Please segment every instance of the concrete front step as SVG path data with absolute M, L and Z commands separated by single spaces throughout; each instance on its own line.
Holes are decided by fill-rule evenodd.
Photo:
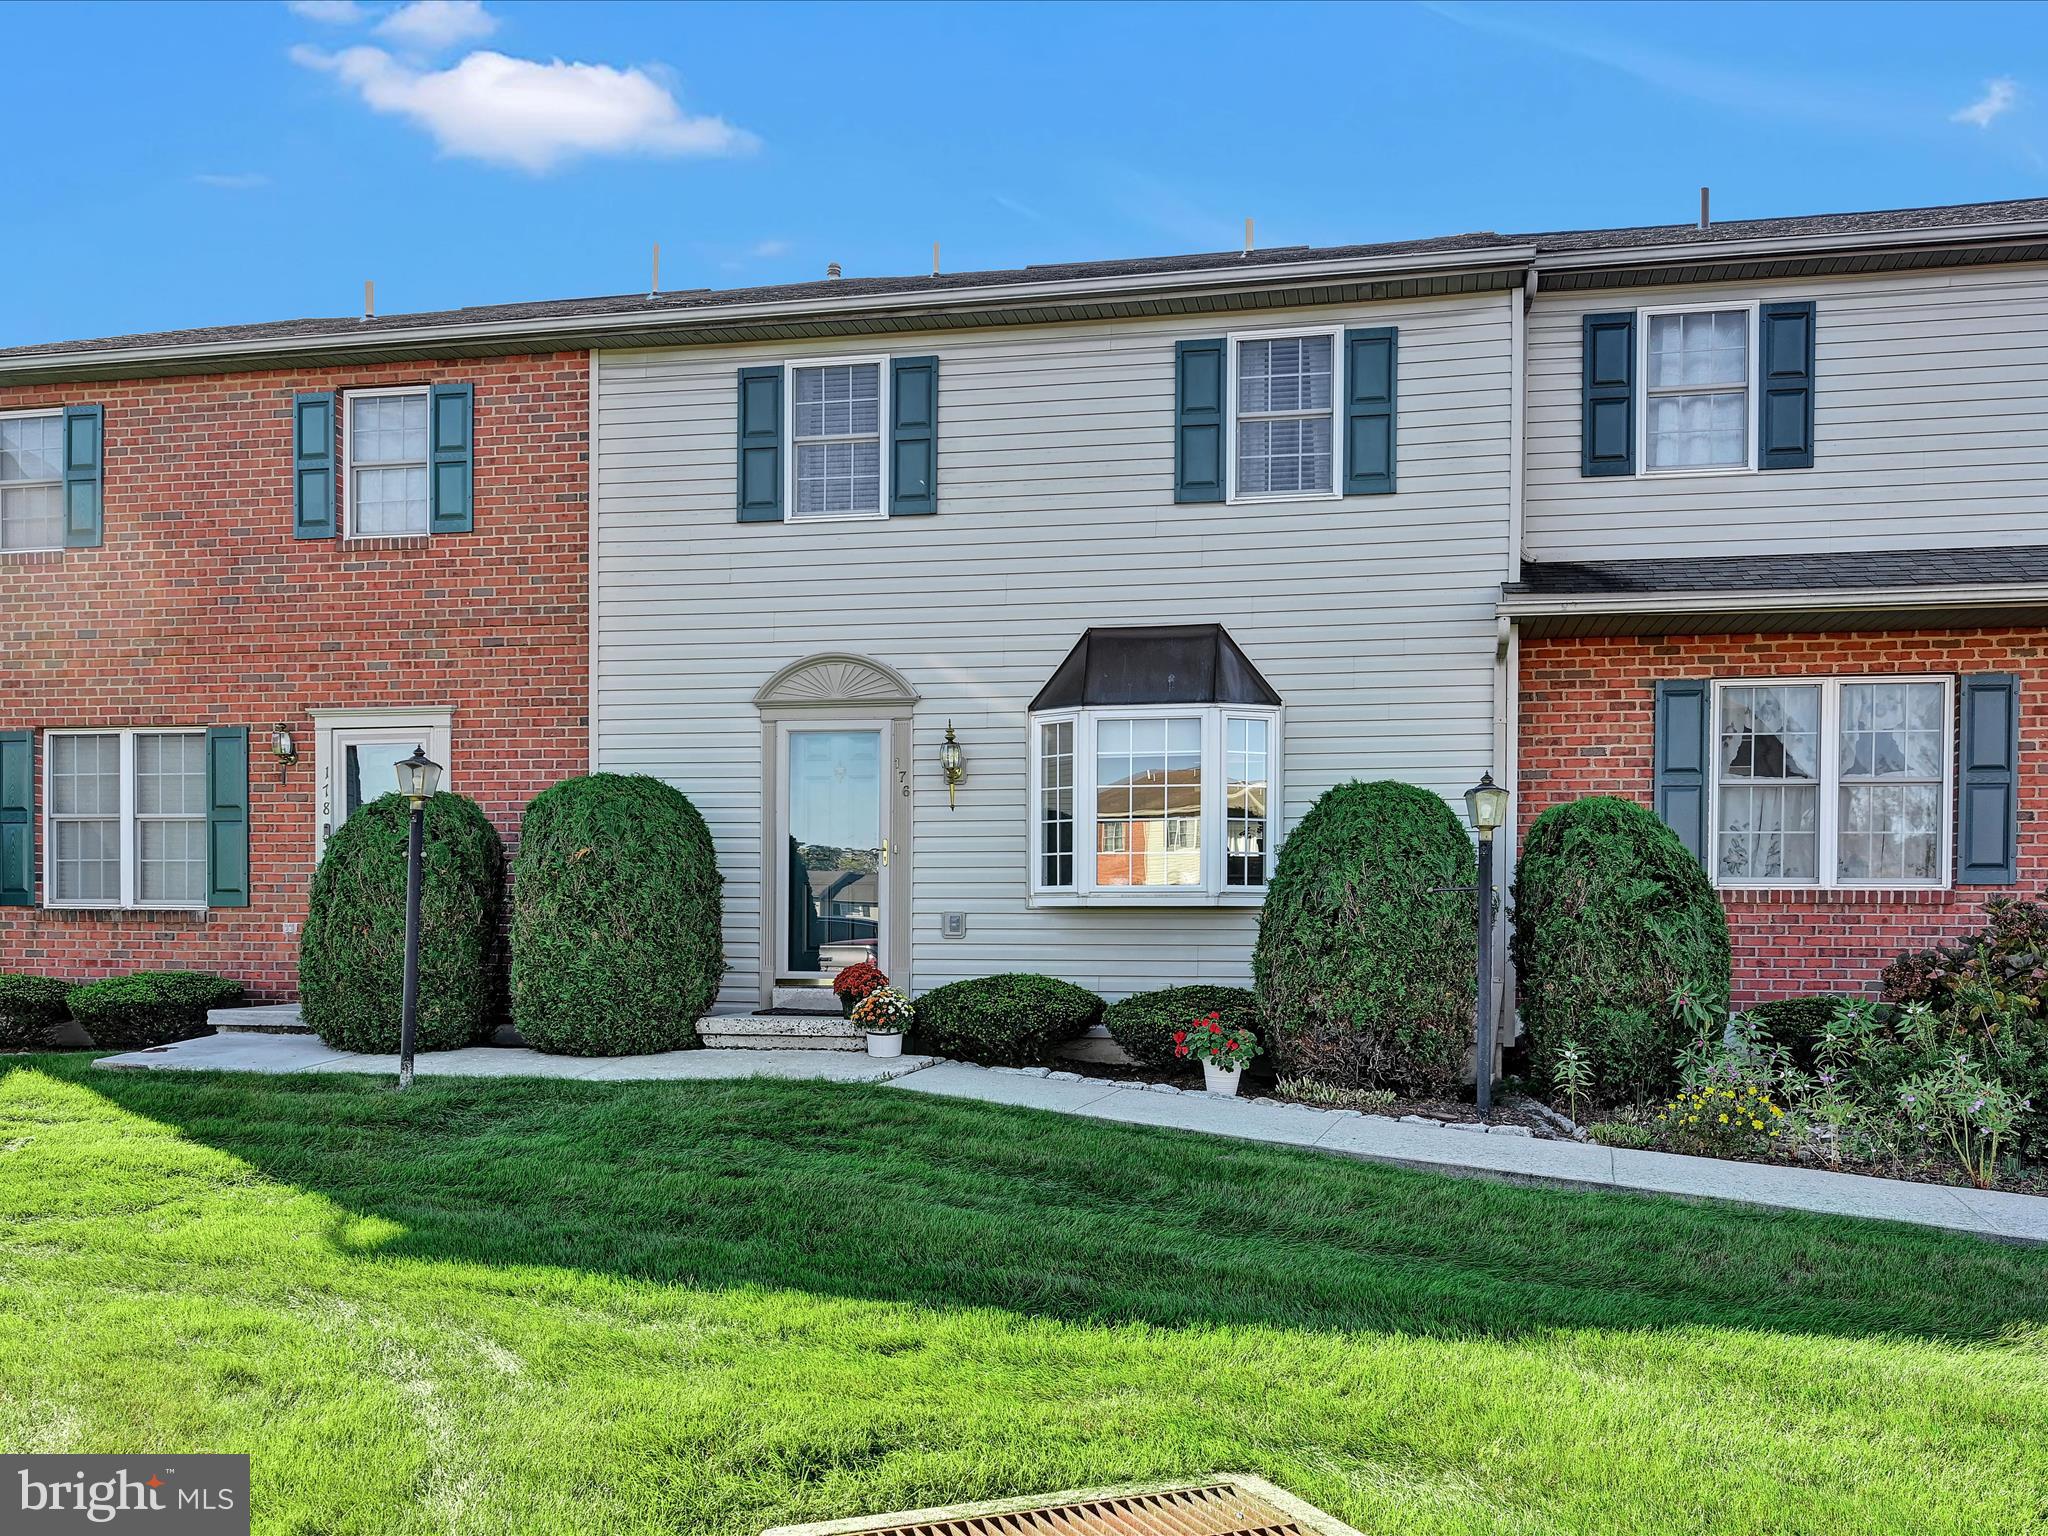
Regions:
M 226 1034 L 310 1034 L 311 1030 L 303 1021 L 298 1003 L 208 1010 L 208 1021 L 218 1032 Z
M 829 985 L 817 987 L 778 985 L 772 988 L 770 1006 L 774 1008 L 835 1013 L 839 1011 L 838 998 Z
M 706 1045 L 713 1048 L 778 1049 L 865 1050 L 865 1033 L 837 1013 L 801 1012 L 714 1015 L 700 1020 L 696 1030 Z

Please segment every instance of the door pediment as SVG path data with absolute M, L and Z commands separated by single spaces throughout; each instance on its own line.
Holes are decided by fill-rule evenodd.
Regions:
M 806 658 L 781 669 L 754 695 L 756 707 L 765 710 L 860 707 L 885 709 L 906 708 L 918 702 L 919 694 L 902 674 L 884 664 L 851 653 L 827 653 Z

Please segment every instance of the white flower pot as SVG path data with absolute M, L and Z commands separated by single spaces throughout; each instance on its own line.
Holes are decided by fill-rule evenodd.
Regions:
M 1226 1096 L 1234 1096 L 1238 1094 L 1243 1071 L 1242 1066 L 1227 1068 L 1220 1067 L 1205 1059 L 1202 1064 L 1206 1091 L 1210 1093 Z
M 865 1035 L 867 1054 L 872 1057 L 881 1058 L 896 1058 L 902 1055 L 903 1036 L 901 1032 L 883 1033 L 869 1031 Z

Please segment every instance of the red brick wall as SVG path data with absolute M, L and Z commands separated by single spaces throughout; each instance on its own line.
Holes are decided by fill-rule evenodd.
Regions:
M 1980 924 L 1982 904 L 1993 895 L 2037 893 L 2048 878 L 2048 838 L 2041 829 L 2048 784 L 2032 773 L 2033 745 L 2048 727 L 2048 631 L 1986 629 L 1849 635 L 1759 635 L 1525 640 L 1521 649 L 1519 814 L 1522 828 L 1552 804 L 1590 794 L 1610 794 L 1652 803 L 1653 684 L 1659 679 L 1697 677 L 2009 672 L 2021 677 L 2020 885 L 2012 887 L 1961 886 L 1949 891 L 1726 893 L 1723 900 L 1732 933 L 1736 1005 L 1818 990 L 1874 990 L 1882 967 L 1902 949 L 1919 948 L 1969 932 Z
M 108 913 L 0 908 L 0 967 L 81 979 L 159 966 L 214 970 L 241 979 L 263 1000 L 293 997 L 296 947 L 312 871 L 316 808 L 313 709 L 424 707 L 452 710 L 450 786 L 478 800 L 511 844 L 522 805 L 547 784 L 587 768 L 587 353 L 139 381 L 0 388 L 0 410 L 96 401 L 105 407 L 104 547 L 0 559 L 0 728 L 248 726 L 251 733 L 251 906 L 198 913 Z M 350 542 L 293 538 L 290 404 L 295 392 L 443 381 L 475 383 L 474 530 L 472 534 Z M 301 757 L 280 785 L 268 738 L 280 722 L 293 731 Z M 39 802 L 43 739 L 36 740 Z

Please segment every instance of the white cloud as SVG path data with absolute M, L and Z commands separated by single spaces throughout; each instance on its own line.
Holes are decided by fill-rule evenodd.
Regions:
M 1994 120 L 2009 110 L 2016 104 L 2018 93 L 2016 82 L 2010 78 L 2000 77 L 1987 82 L 1983 95 L 1976 101 L 1953 113 L 1950 120 L 1954 122 L 1972 124 L 1982 129 L 1988 129 Z
M 196 183 L 208 187 L 226 190 L 252 190 L 268 185 L 270 178 L 262 173 L 247 172 L 243 173 L 197 173 L 191 178 Z
M 793 247 L 790 241 L 777 238 L 759 240 L 752 248 L 752 254 L 756 257 L 766 259 L 776 258 L 789 254 Z
M 413 0 L 385 17 L 374 31 L 405 48 L 430 52 L 487 38 L 498 29 L 499 21 L 485 11 L 481 0 Z
M 287 0 L 287 9 L 300 18 L 328 25 L 353 25 L 365 19 L 369 13 L 354 0 Z
M 295 63 L 335 74 L 376 111 L 406 118 L 428 131 L 443 152 L 542 173 L 576 157 L 589 154 L 730 155 L 756 148 L 756 137 L 716 116 L 686 116 L 673 93 L 644 70 L 556 60 L 545 62 L 516 58 L 488 50 L 472 52 L 445 70 L 426 70 L 403 63 L 381 49 L 361 45 L 332 53 L 302 45 L 291 50 Z

